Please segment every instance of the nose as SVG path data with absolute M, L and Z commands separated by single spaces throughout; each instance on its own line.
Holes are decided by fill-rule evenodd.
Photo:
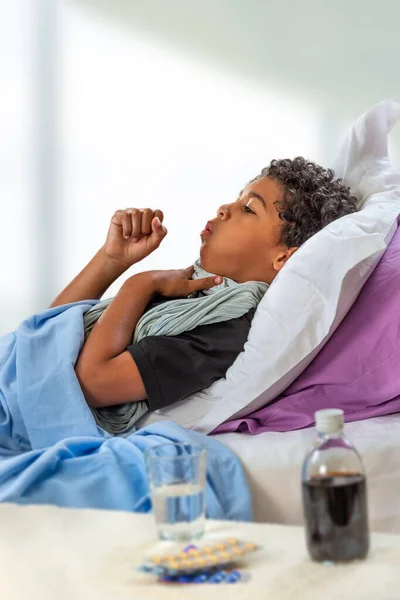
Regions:
M 218 218 L 222 220 L 225 220 L 229 218 L 229 206 L 225 204 L 226 205 L 221 205 L 218 210 L 217 213 Z

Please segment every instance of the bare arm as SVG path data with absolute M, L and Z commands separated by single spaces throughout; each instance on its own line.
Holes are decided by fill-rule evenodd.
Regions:
M 106 254 L 102 247 L 96 254 L 90 262 L 85 267 L 54 300 L 50 306 L 50 308 L 65 304 L 82 300 L 93 299 L 99 299 L 114 281 L 128 269 L 128 266 L 121 263 Z
M 162 225 L 163 213 L 159 210 L 130 208 L 116 211 L 112 217 L 105 244 L 88 264 L 60 294 L 55 298 L 50 307 L 54 307 L 72 302 L 90 299 L 99 299 L 113 282 L 133 265 L 137 263 L 157 249 L 167 233 L 166 228 Z
M 135 401 L 146 397 L 140 375 L 133 360 L 125 350 L 131 338 L 134 328 L 153 292 L 149 287 L 137 289 L 132 280 L 125 283 L 115 299 L 96 324 L 82 350 L 76 365 L 76 372 L 88 403 L 94 406 L 105 406 L 112 403 L 109 398 L 115 402 L 115 397 L 120 403 L 127 400 Z M 131 266 L 144 258 L 158 248 L 167 233 L 166 228 L 162 225 L 163 213 L 159 210 L 130 208 L 125 210 L 118 210 L 112 217 L 105 244 L 88 264 L 62 292 L 54 300 L 51 307 L 83 300 L 100 298 L 114 281 Z M 123 387 L 123 382 L 129 382 L 129 394 Z M 99 389 L 99 383 L 104 386 Z
M 75 371 L 89 406 L 96 407 L 108 406 L 122 403 L 142 400 L 146 399 L 146 393 L 140 374 L 132 357 L 126 348 L 131 342 L 133 332 L 148 303 L 154 294 L 154 289 L 149 278 L 145 279 L 145 274 L 139 274 L 130 278 L 124 283 L 116 296 L 97 322 L 82 349 L 75 367 Z
M 80 354 L 75 369 L 87 402 L 92 407 L 101 407 L 142 400 L 147 397 L 141 376 L 131 355 L 126 349 L 131 342 L 133 332 L 148 303 L 155 293 L 168 297 L 184 297 L 195 291 L 207 289 L 221 282 L 221 278 L 209 277 L 197 280 L 190 280 L 193 268 L 183 270 L 171 271 L 154 271 L 135 275 L 126 281 L 117 295 L 95 325 Z
M 184 297 L 197 290 L 207 289 L 220 282 L 220 278 L 215 279 L 211 277 L 194 281 L 190 279 L 193 269 L 176 271 L 157 271 L 137 274 L 128 279 L 94 326 L 82 349 L 75 366 L 75 371 L 88 404 L 93 407 L 101 407 L 146 399 L 146 393 L 140 374 L 132 357 L 125 348 L 130 344 L 133 332 L 148 303 L 156 292 L 168 297 Z M 115 213 L 111 222 L 105 245 L 82 271 L 53 302 L 52 306 L 90 298 L 99 298 L 113 281 L 131 266 L 146 257 L 157 248 L 168 232 L 162 224 L 163 216 L 162 211 L 147 209 L 127 209 Z

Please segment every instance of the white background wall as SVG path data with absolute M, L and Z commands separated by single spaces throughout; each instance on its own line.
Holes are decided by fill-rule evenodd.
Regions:
M 29 58 L 30 40 L 29 36 L 30 24 L 28 15 L 24 14 L 22 2 L 8 3 L 0 0 L 0 262 L 1 283 L 0 304 L 0 331 L 5 331 L 8 327 L 14 327 L 21 316 L 32 307 L 32 300 L 34 293 L 34 284 L 31 277 L 32 265 L 30 249 L 35 242 L 31 230 L 33 207 L 31 200 L 32 171 L 30 137 L 32 123 L 29 105 L 30 89 L 30 65 Z
M 22 317 L 44 308 L 60 290 L 84 265 L 104 241 L 110 217 L 116 208 L 150 206 L 163 208 L 169 234 L 160 251 L 145 261 L 144 268 L 186 266 L 198 255 L 199 232 L 221 202 L 232 201 L 243 185 L 274 157 L 303 155 L 329 165 L 345 127 L 371 104 L 387 96 L 400 100 L 399 79 L 393 68 L 399 54 L 399 41 L 389 38 L 393 19 L 386 9 L 387 36 L 380 35 L 383 23 L 350 13 L 344 4 L 307 1 L 289 4 L 255 0 L 209 3 L 151 0 L 145 3 L 134 0 L 64 2 L 60 0 L 0 0 L 0 251 L 2 282 L 0 301 L 0 333 L 15 328 Z M 394 137 L 393 152 L 398 155 L 399 135 Z M 358 5 L 368 12 L 368 4 Z M 115 293 L 118 283 L 108 293 Z

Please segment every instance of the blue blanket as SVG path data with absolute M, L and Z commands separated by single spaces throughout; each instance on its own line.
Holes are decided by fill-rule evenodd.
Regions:
M 86 403 L 74 371 L 74 365 L 83 342 L 83 314 L 95 301 L 71 304 L 51 309 L 23 321 L 18 330 L 0 339 L 0 501 L 24 503 L 51 503 L 59 506 L 105 508 L 148 512 L 151 507 L 143 454 L 146 448 L 169 441 L 199 443 L 207 448 L 207 515 L 212 518 L 243 520 L 251 520 L 251 498 L 240 462 L 230 450 L 217 441 L 202 434 L 187 430 L 171 422 L 156 423 L 126 437 L 113 437 L 97 426 L 91 412 Z

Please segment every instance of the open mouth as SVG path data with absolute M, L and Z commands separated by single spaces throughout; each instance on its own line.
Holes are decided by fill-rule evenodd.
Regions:
M 207 236 L 212 234 L 212 227 L 210 222 L 207 222 L 207 223 L 204 229 L 201 231 L 200 236 L 202 237 Z

